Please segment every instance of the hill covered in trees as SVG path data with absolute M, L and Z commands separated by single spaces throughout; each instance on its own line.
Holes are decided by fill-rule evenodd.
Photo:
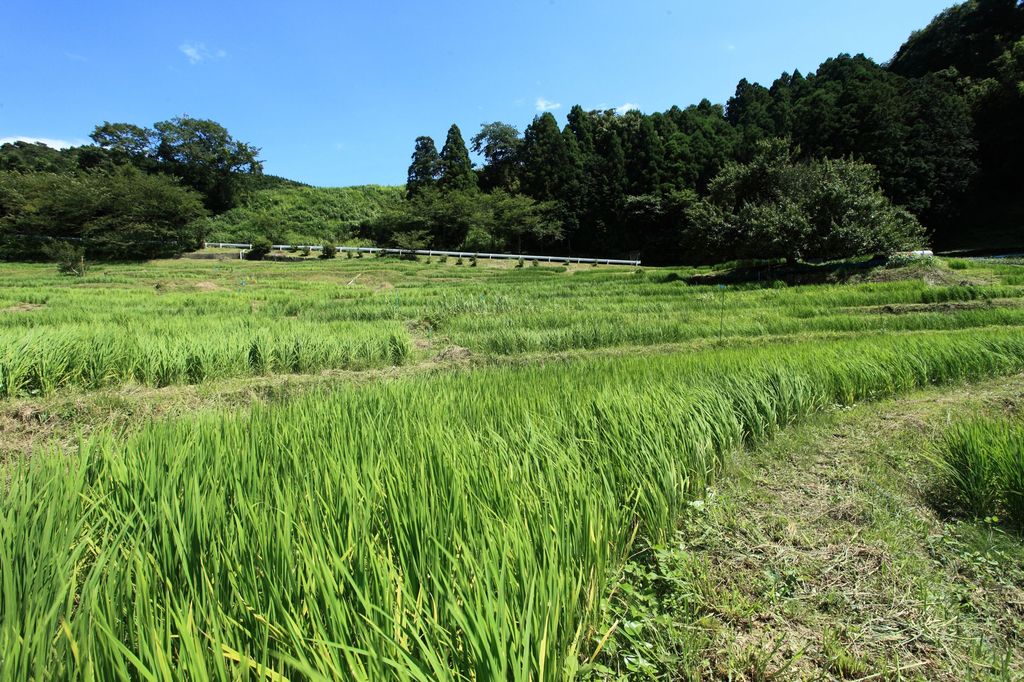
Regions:
M 803 246 L 786 241 L 811 239 L 827 246 L 813 249 L 817 256 L 904 246 L 919 230 L 906 222 L 913 218 L 926 228 L 928 239 L 939 247 L 985 246 L 985 228 L 1010 226 L 1003 238 L 1022 246 L 1019 187 L 1024 172 L 1020 124 L 1024 117 L 1024 9 L 1018 0 L 970 0 L 943 13 L 901 47 L 890 65 L 878 64 L 862 55 L 837 55 L 809 74 L 784 73 L 768 86 L 741 80 L 724 106 L 705 101 L 647 115 L 640 112 L 589 111 L 573 106 L 563 127 L 549 112 L 536 117 L 522 133 L 506 122 L 485 123 L 471 141 L 471 148 L 484 157 L 483 167 L 473 170 L 461 131 L 453 125 L 440 153 L 431 137 L 417 138 L 408 175 L 406 217 L 391 222 L 393 236 L 416 232 L 418 242 L 447 244 L 472 238 L 471 215 L 495 193 L 521 203 L 521 215 L 545 214 L 540 232 L 524 222 L 517 230 L 534 250 L 560 246 L 571 251 L 608 254 L 637 253 L 650 263 L 733 257 L 751 253 L 785 257 Z M 768 147 L 778 156 L 781 143 L 794 164 L 821 171 L 831 159 L 833 199 L 878 193 L 884 201 L 870 200 L 879 212 L 822 206 L 823 198 L 752 195 L 732 207 L 733 221 L 706 209 L 722 202 L 711 195 L 738 176 L 756 177 L 749 164 L 763 163 Z M 440 221 L 423 196 L 448 196 L 448 214 Z M 863 238 L 873 230 L 901 238 L 885 242 Z M 818 237 L 810 237 L 806 225 L 818 223 Z M 827 217 L 808 215 L 811 210 L 832 210 Z M 453 234 L 452 223 L 468 225 Z

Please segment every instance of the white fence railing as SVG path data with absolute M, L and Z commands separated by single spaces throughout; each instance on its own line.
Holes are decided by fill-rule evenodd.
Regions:
M 341 252 L 380 253 L 387 255 L 408 255 L 441 256 L 464 258 L 536 261 L 545 262 L 602 264 L 640 266 L 641 260 L 571 257 L 565 256 L 549 256 L 522 254 L 505 254 L 457 251 L 427 250 L 415 250 L 391 248 L 336 246 L 335 251 Z M 210 248 L 226 248 L 251 249 L 252 243 L 238 243 L 204 242 L 204 246 Z M 322 251 L 322 245 L 272 245 L 272 249 L 280 251 L 295 249 L 299 250 Z

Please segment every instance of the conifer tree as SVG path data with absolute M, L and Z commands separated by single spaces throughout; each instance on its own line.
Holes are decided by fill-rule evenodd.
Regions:
M 466 145 L 464 141 L 459 128 L 456 124 L 452 124 L 448 131 L 445 143 L 442 149 L 440 157 L 438 186 L 444 191 L 476 189 L 476 179 Z
M 523 151 L 522 184 L 524 191 L 536 199 L 543 201 L 561 199 L 566 172 L 571 165 L 565 141 L 553 115 L 547 112 L 536 118 L 527 128 L 524 135 Z
M 440 159 L 433 139 L 428 136 L 421 136 L 416 138 L 414 151 L 412 157 L 412 162 L 409 166 L 406 187 L 407 197 L 411 199 L 417 195 L 424 189 L 435 185 L 438 177 Z

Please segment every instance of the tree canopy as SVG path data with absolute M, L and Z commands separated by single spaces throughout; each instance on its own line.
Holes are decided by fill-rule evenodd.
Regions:
M 0 255 L 7 259 L 37 259 L 46 257 L 46 247 L 53 242 L 70 242 L 83 246 L 88 258 L 128 260 L 173 256 L 198 247 L 202 240 L 202 219 L 207 214 L 198 194 L 167 175 L 147 174 L 129 164 L 110 170 L 97 170 L 66 173 L 0 171 Z

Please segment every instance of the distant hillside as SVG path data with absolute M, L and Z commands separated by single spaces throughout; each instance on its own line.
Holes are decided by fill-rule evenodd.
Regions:
M 974 78 L 992 78 L 998 69 L 997 60 L 1007 53 L 1024 34 L 1024 8 L 1017 0 L 970 0 L 946 9 L 932 20 L 927 27 L 913 33 L 901 47 L 889 65 L 891 70 L 905 77 L 920 77 L 952 67 L 956 69 L 959 75 Z
M 946 9 L 925 28 L 912 34 L 888 65 L 890 70 L 903 76 L 915 78 L 954 78 L 971 110 L 979 171 L 961 205 L 958 228 L 936 245 L 949 249 L 980 250 L 1017 250 L 1024 247 L 1024 199 L 1020 191 L 1021 172 L 1024 155 L 1024 48 L 1024 3 L 1019 0 L 971 0 Z
M 210 219 L 206 237 L 208 241 L 250 242 L 257 237 L 265 237 L 276 243 L 296 243 L 319 244 L 326 240 L 341 243 L 352 238 L 355 228 L 383 212 L 398 206 L 404 194 L 404 188 L 372 185 L 335 188 L 327 188 L 292 185 L 282 179 L 271 188 L 252 191 L 242 205 Z

